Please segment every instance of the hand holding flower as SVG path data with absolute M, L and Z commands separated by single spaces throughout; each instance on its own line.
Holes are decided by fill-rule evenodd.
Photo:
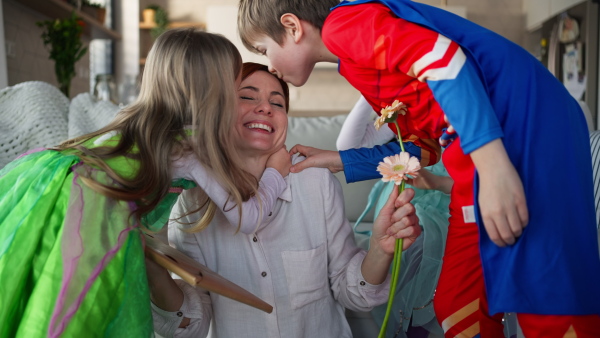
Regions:
M 393 255 L 395 251 L 395 243 L 396 239 L 404 238 L 402 250 L 405 250 L 412 245 L 421 232 L 418 218 L 416 215 L 415 207 L 410 203 L 415 194 L 413 189 L 406 189 L 400 195 L 395 188 L 388 200 L 379 213 L 375 221 L 371 238 L 370 248 L 379 247 L 385 253 L 389 255 Z
M 369 250 L 361 266 L 361 272 L 367 282 L 374 285 L 381 284 L 386 278 L 391 263 L 398 251 L 403 250 L 397 246 L 402 241 L 405 250 L 414 242 L 421 232 L 418 219 L 416 215 L 414 206 L 410 203 L 414 195 L 414 190 L 408 189 L 399 194 L 397 189 L 394 189 L 375 221 L 373 228 L 373 232 L 371 236 Z M 404 241 L 398 240 L 404 237 Z

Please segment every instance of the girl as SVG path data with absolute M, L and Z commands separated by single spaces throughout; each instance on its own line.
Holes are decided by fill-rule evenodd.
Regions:
M 109 336 L 150 337 L 153 330 L 140 226 L 158 230 L 168 216 L 173 198 L 166 198 L 172 185 L 187 188 L 194 184 L 184 179 L 192 179 L 211 197 L 196 196 L 211 212 L 198 222 L 196 228 L 201 228 L 209 223 L 216 208 L 223 210 L 229 222 L 249 232 L 261 221 L 262 214 L 267 214 L 285 185 L 281 174 L 287 175 L 289 156 L 282 150 L 283 156 L 270 158 L 270 169 L 262 178 L 259 189 L 255 178 L 244 170 L 230 140 L 231 127 L 236 119 L 236 90 L 241 68 L 241 57 L 233 44 L 223 37 L 191 29 L 168 31 L 158 38 L 148 57 L 138 100 L 121 111 L 109 125 L 99 131 L 67 141 L 52 149 L 31 152 L 8 164 L 0 173 L 0 263 L 0 336 L 5 337 Z M 244 206 L 249 212 L 241 223 L 241 204 L 252 197 Z M 193 167 L 196 174 L 188 175 Z

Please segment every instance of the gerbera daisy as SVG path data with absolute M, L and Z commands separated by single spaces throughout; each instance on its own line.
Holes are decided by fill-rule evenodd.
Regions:
M 414 177 L 418 177 L 418 171 L 421 167 L 418 159 L 407 152 L 401 152 L 400 154 L 394 155 L 384 158 L 384 162 L 380 162 L 377 169 L 382 176 L 382 181 L 386 182 L 393 181 L 396 185 L 400 185 L 402 181 L 408 178 L 407 175 Z
M 387 106 L 381 109 L 379 118 L 375 121 L 374 125 L 378 131 L 386 122 L 391 122 L 395 121 L 397 117 L 396 113 L 404 115 L 406 114 L 406 105 L 399 101 L 400 100 L 395 100 L 391 106 Z M 391 121 L 389 120 L 394 119 Z

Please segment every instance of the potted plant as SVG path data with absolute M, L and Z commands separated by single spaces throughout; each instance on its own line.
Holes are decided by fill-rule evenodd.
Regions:
M 83 21 L 79 20 L 74 11 L 69 18 L 43 21 L 38 22 L 35 24 L 43 29 L 42 37 L 44 45 L 49 48 L 50 55 L 49 58 L 55 61 L 55 72 L 60 89 L 68 98 L 69 96 L 71 79 L 76 75 L 75 67 L 75 63 L 83 57 L 87 51 L 87 47 L 84 46 L 81 40 L 81 36 L 83 31 Z
M 106 8 L 104 8 L 101 4 L 89 1 L 90 0 L 83 0 L 82 3 L 81 7 L 81 11 L 89 15 L 98 21 L 102 24 L 104 24 L 105 19 L 106 15 Z
M 168 30 L 169 21 L 168 17 L 168 13 L 161 7 L 157 5 L 150 5 L 145 8 L 148 10 L 153 10 L 153 17 L 155 26 L 150 29 L 150 33 L 153 39 L 155 39 L 167 30 Z M 149 14 L 144 14 L 147 15 L 152 16 Z

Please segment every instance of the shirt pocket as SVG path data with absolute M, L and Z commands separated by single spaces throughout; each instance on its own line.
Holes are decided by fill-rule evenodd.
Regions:
M 305 305 L 323 298 L 327 297 L 329 293 L 328 281 L 327 258 L 326 244 L 323 244 L 315 249 L 304 251 L 286 251 L 282 252 L 282 256 L 289 293 L 290 301 L 292 309 L 297 309 Z

